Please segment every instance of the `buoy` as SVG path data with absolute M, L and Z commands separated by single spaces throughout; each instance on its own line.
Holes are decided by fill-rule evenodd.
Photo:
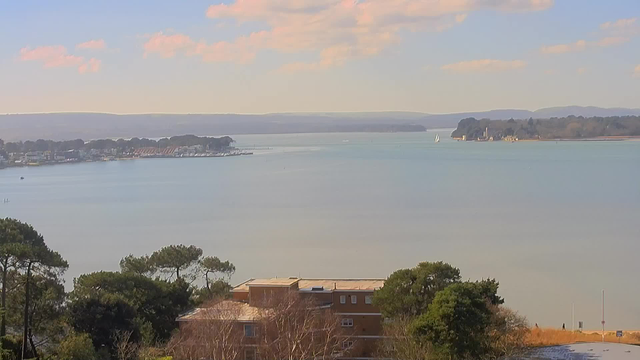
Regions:
M 24 177 L 20 177 L 20 180 L 24 180 Z

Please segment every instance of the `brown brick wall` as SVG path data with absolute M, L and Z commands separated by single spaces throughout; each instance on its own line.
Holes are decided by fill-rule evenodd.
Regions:
M 369 304 L 365 304 L 365 296 L 373 296 L 373 291 L 369 292 L 343 292 L 337 291 L 333 293 L 333 310 L 340 313 L 344 312 L 349 313 L 378 313 L 381 311 L 373 305 Z M 340 301 L 340 296 L 346 296 L 346 303 L 341 305 Z M 356 304 L 352 304 L 352 299 L 355 295 L 356 300 Z

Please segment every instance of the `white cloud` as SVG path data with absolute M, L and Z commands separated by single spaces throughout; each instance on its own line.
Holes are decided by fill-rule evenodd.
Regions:
M 30 47 L 25 47 L 20 50 L 20 61 L 34 61 L 41 62 L 44 68 L 77 67 L 79 73 L 83 74 L 89 72 L 96 72 L 100 70 L 101 61 L 93 58 L 86 63 L 85 60 L 82 56 L 71 55 L 67 53 L 67 49 L 63 46 L 59 45 L 53 46 L 42 46 L 31 49 Z
M 521 69 L 527 66 L 527 63 L 521 60 L 513 60 L 511 61 L 488 59 L 465 61 L 442 66 L 441 69 L 447 71 L 455 73 L 460 73 L 497 72 Z
M 572 52 L 584 51 L 587 47 L 587 42 L 584 40 L 580 40 L 576 42 L 569 44 L 561 44 L 550 46 L 545 46 L 541 48 L 541 52 L 545 54 L 556 54 Z
M 98 39 L 100 40 L 91 40 L 86 42 L 80 43 L 76 45 L 76 49 L 84 49 L 101 50 L 106 49 L 106 44 L 104 40 L 102 39 Z
M 539 50 L 545 54 L 557 54 L 583 51 L 592 48 L 600 48 L 620 45 L 629 41 L 631 37 L 640 34 L 640 28 L 636 25 L 637 18 L 629 18 L 627 19 L 622 19 L 612 22 L 607 22 L 600 25 L 600 36 L 604 36 L 601 39 L 593 41 L 580 40 L 574 43 L 553 45 L 551 46 L 544 46 Z
M 281 71 L 317 70 L 341 65 L 350 58 L 373 56 L 399 41 L 402 31 L 443 31 L 464 22 L 470 12 L 484 10 L 508 12 L 540 11 L 552 7 L 555 0 L 369 0 L 365 1 L 351 0 L 237 0 L 230 3 L 210 6 L 207 11 L 207 17 L 223 22 L 233 20 L 240 23 L 251 22 L 266 24 L 268 30 L 241 36 L 230 42 L 203 43 L 200 49 L 207 54 L 203 59 L 210 58 L 216 61 L 249 62 L 260 50 L 270 49 L 285 53 L 314 52 L 320 56 L 316 62 L 303 64 L 297 63 L 285 65 Z M 181 52 L 187 55 L 191 52 L 185 48 L 194 48 L 195 41 L 183 34 L 171 35 L 177 38 L 169 39 L 164 34 L 157 33 L 165 37 L 156 36 L 145 43 L 145 54 L 156 53 L 167 58 Z
M 628 28 L 634 26 L 637 20 L 637 18 L 629 18 L 627 19 L 620 19 L 614 22 L 607 22 L 600 25 L 600 28 L 603 30 L 620 29 L 624 28 Z
M 623 37 L 606 37 L 594 43 L 595 46 L 604 47 L 619 45 L 629 41 L 629 38 Z
M 101 60 L 95 59 L 96 58 L 91 58 L 88 62 L 83 64 L 79 66 L 78 71 L 81 74 L 90 73 L 94 73 L 99 71 L 101 67 Z

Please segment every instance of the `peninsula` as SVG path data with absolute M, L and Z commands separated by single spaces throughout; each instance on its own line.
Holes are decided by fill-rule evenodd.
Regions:
M 80 139 L 67 141 L 38 140 L 34 141 L 5 142 L 0 139 L 0 168 L 15 166 L 34 166 L 77 162 L 112 161 L 123 159 L 142 158 L 172 158 L 195 157 L 219 157 L 248 155 L 252 153 L 237 149 L 231 146 L 234 141 L 231 137 L 226 136 L 218 138 L 212 137 L 200 137 L 193 135 L 183 135 L 156 140 L 144 138 L 120 139 L 116 140 L 110 139 L 93 140 L 86 142 Z
M 528 140 L 618 140 L 627 138 L 640 137 L 640 116 L 586 117 L 569 116 L 560 118 L 517 120 L 496 120 L 467 118 L 460 121 L 457 128 L 451 135 L 454 139 L 470 141 L 494 141 L 503 140 L 507 141 Z

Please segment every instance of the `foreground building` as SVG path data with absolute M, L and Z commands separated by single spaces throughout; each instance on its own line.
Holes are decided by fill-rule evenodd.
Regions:
M 314 279 L 292 278 L 272 278 L 270 279 L 250 279 L 234 287 L 232 291 L 232 300 L 224 301 L 215 305 L 215 308 L 205 308 L 197 309 L 178 318 L 181 325 L 209 319 L 213 316 L 218 319 L 219 326 L 225 326 L 222 322 L 233 322 L 238 329 L 243 347 L 238 353 L 238 360 L 254 360 L 258 357 L 255 341 L 260 330 L 259 320 L 260 316 L 275 306 L 272 299 L 282 299 L 291 294 L 295 294 L 307 304 L 314 304 L 314 309 L 330 311 L 333 319 L 337 317 L 336 326 L 344 338 L 338 345 L 349 352 L 340 358 L 363 359 L 373 358 L 377 342 L 382 338 L 382 317 L 378 308 L 373 305 L 373 292 L 384 285 L 384 279 Z

